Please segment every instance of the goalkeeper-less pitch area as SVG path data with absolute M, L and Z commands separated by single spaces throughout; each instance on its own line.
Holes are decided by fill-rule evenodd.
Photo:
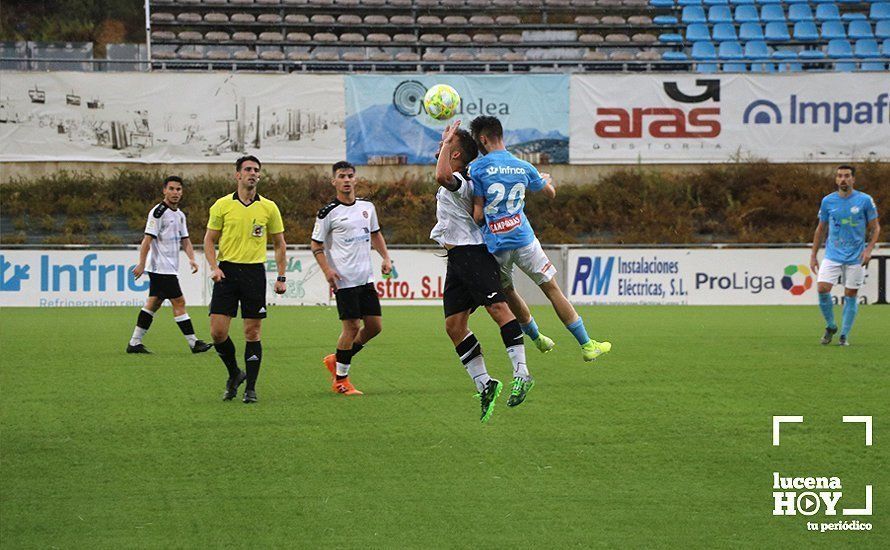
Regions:
M 541 331 L 557 340 L 556 350 L 544 356 L 527 344 L 528 362 L 538 384 L 518 409 L 506 408 L 511 370 L 495 325 L 480 311 L 471 320 L 492 374 L 506 383 L 490 424 L 482 425 L 472 385 L 444 332 L 440 307 L 384 307 L 384 332 L 354 359 L 351 379 L 367 395 L 351 399 L 333 394 L 320 358 L 333 350 L 339 329 L 335 308 L 273 308 L 263 327 L 264 357 L 256 406 L 220 401 L 226 373 L 216 354 L 191 355 L 166 306 L 157 316 L 144 344 L 156 354 L 139 357 L 123 353 L 139 308 L 1 309 L 0 322 L 2 421 L 0 501 L 0 539 L 5 547 L 463 547 L 757 547 L 890 547 L 890 307 L 862 306 L 848 348 L 818 345 L 823 325 L 816 305 L 804 307 L 581 307 L 592 337 L 613 341 L 613 353 L 589 365 L 581 361 L 577 345 L 548 307 L 533 308 Z M 773 516 L 773 472 L 785 477 L 838 477 L 843 487 L 837 516 Z M 810 532 L 806 522 L 870 522 L 872 531 Z M 783 424 L 780 447 L 772 444 L 772 415 L 803 415 L 804 424 Z M 843 424 L 843 415 L 873 415 L 874 445 L 864 446 L 864 424 Z M 863 508 L 867 483 L 873 486 L 873 516 L 842 516 L 840 508 Z M 208 339 L 206 308 L 190 307 L 199 338 Z M 232 334 L 243 366 L 241 323 L 235 320 Z

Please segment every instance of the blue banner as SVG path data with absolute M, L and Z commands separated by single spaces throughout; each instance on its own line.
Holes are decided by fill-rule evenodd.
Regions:
M 460 119 L 467 130 L 471 120 L 480 115 L 498 116 L 504 126 L 506 143 L 509 150 L 518 156 L 536 164 L 567 163 L 569 139 L 569 77 L 565 75 L 493 76 L 464 76 L 435 74 L 431 75 L 363 75 L 346 77 L 346 125 L 347 159 L 354 164 L 432 164 L 442 130 L 448 122 Z M 422 106 L 422 99 L 427 89 L 437 84 L 447 84 L 455 88 L 461 97 L 460 111 L 449 121 L 438 121 L 427 115 Z

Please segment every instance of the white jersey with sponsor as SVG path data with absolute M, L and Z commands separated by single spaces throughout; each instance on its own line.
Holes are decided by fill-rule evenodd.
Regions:
M 152 237 L 145 271 L 152 273 L 177 275 L 179 271 L 179 263 L 181 239 L 188 237 L 188 233 L 185 214 L 179 209 L 172 209 L 162 202 L 154 207 L 149 213 L 144 233 Z
M 341 279 L 337 283 L 338 288 L 351 288 L 374 282 L 371 260 L 371 234 L 380 230 L 376 209 L 372 203 L 365 199 L 358 198 L 351 204 L 345 204 L 336 199 L 319 210 L 311 238 L 314 242 L 323 243 L 327 261 L 331 268 L 338 273 Z
M 454 172 L 453 181 L 457 188 L 454 192 L 441 185 L 437 193 L 437 205 L 436 209 L 437 223 L 431 231 L 430 238 L 443 246 L 447 245 L 451 246 L 478 245 L 484 242 L 481 230 L 476 224 L 472 217 L 473 203 L 473 185 L 466 172 Z

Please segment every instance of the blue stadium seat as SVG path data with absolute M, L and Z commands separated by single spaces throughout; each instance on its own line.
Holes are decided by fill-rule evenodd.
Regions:
M 869 14 L 869 18 L 876 21 L 890 19 L 890 2 L 872 2 Z
M 733 41 L 738 39 L 734 25 L 730 23 L 720 23 L 713 26 L 713 39 L 718 42 L 727 41 Z
M 695 60 L 712 60 L 717 58 L 716 50 L 713 44 L 709 41 L 698 41 L 693 44 L 691 52 L 691 58 Z
M 857 4 L 861 2 L 861 0 L 837 0 L 839 4 L 840 3 L 853 4 Z
M 834 39 L 829 41 L 826 53 L 829 58 L 853 58 L 853 50 L 849 41 L 845 39 Z
M 854 55 L 858 58 L 877 58 L 881 57 L 877 40 L 873 39 L 861 39 L 856 41 L 854 49 Z
M 826 3 L 817 5 L 815 16 L 815 19 L 819 21 L 829 21 L 840 20 L 841 18 L 837 5 L 832 3 Z
M 761 19 L 764 23 L 769 22 L 785 22 L 786 20 L 785 13 L 781 5 L 766 5 L 761 8 Z
M 813 14 L 808 4 L 791 4 L 788 9 L 788 20 L 793 22 L 802 21 L 813 21 Z
M 788 4 L 806 3 L 809 1 L 807 0 L 786 0 L 785 3 Z
M 653 23 L 657 25 L 678 25 L 678 19 L 674 16 L 663 15 L 659 15 L 653 18 Z
M 678 0 L 677 5 L 680 6 L 698 6 L 700 7 L 702 3 L 702 0 Z
M 685 36 L 687 42 L 706 41 L 710 41 L 711 39 L 710 30 L 707 24 L 701 23 L 697 23 L 688 25 Z
M 728 41 L 719 43 L 718 56 L 720 59 L 737 60 L 744 59 L 744 53 L 739 42 L 735 41 Z
M 846 32 L 843 24 L 839 21 L 827 21 L 821 24 L 821 33 L 822 39 L 827 40 L 843 38 L 846 38 Z
M 699 23 L 705 23 L 706 19 L 705 12 L 701 6 L 687 6 L 682 9 L 681 21 L 686 24 Z
M 816 4 L 829 3 L 833 3 L 837 1 L 838 0 L 812 0 L 812 3 Z
M 763 30 L 759 23 L 744 23 L 740 25 L 739 33 L 739 37 L 741 41 L 758 40 L 763 40 Z
M 658 36 L 658 41 L 662 43 L 669 44 L 681 44 L 685 41 L 682 35 L 675 33 L 663 33 Z
M 836 62 L 834 65 L 834 70 L 837 72 L 856 72 L 856 62 Z
M 734 20 L 738 23 L 755 22 L 755 23 L 759 22 L 759 15 L 755 6 L 751 5 L 736 6 Z
M 765 42 L 761 40 L 752 40 L 746 43 L 745 42 L 744 55 L 747 60 L 761 60 L 769 57 L 769 50 Z
M 650 0 L 650 6 L 658 8 L 670 8 L 674 7 L 674 0 Z
M 743 63 L 724 63 L 722 67 L 722 72 L 731 73 L 743 73 L 747 72 L 747 64 Z
M 798 53 L 799 59 L 804 60 L 816 61 L 821 60 L 825 60 L 826 56 L 824 52 L 820 50 L 804 50 Z
M 848 37 L 852 39 L 874 38 L 874 35 L 869 21 L 860 20 L 850 22 L 848 29 Z
M 867 61 L 861 63 L 860 70 L 865 71 L 885 71 L 887 67 L 886 63 L 875 61 Z
M 771 4 L 781 4 L 783 0 L 758 0 L 758 4 L 762 5 Z
M 846 21 L 848 22 L 856 20 L 867 20 L 866 14 L 855 12 L 844 13 L 841 17 L 842 21 Z
M 774 22 L 770 22 L 766 24 L 765 31 L 765 39 L 770 42 L 782 42 L 789 41 L 790 37 L 786 23 Z
M 772 73 L 776 71 L 775 66 L 771 63 L 750 63 L 750 72 L 754 73 L 755 72 Z
M 819 40 L 819 35 L 818 30 L 814 22 L 803 21 L 795 23 L 793 31 L 793 38 L 798 41 L 815 41 Z
M 730 0 L 703 0 L 703 4 L 706 6 L 728 5 L 729 1 Z
M 773 52 L 772 57 L 776 62 L 777 68 L 779 72 L 800 71 L 802 70 L 802 64 L 797 62 L 798 58 L 797 52 L 781 50 Z
M 753 0 L 730 0 L 731 5 L 752 5 L 756 2 Z
M 711 23 L 731 23 L 733 20 L 731 11 L 729 7 L 725 5 L 720 6 L 713 6 L 708 11 L 708 21 Z
M 885 57 L 890 57 L 890 39 L 885 39 L 882 44 L 882 52 Z
M 688 61 L 688 56 L 683 52 L 671 51 L 662 53 L 662 60 L 667 61 Z
M 714 63 L 697 63 L 696 66 L 696 72 L 703 73 L 714 73 L 718 72 L 718 65 Z
M 890 19 L 878 21 L 875 27 L 875 37 L 879 39 L 885 39 L 890 38 Z

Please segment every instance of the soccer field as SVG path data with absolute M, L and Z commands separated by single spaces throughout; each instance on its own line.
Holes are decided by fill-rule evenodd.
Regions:
M 331 308 L 274 308 L 263 328 L 264 358 L 256 406 L 220 401 L 226 374 L 214 352 L 192 356 L 165 306 L 144 341 L 154 356 L 123 354 L 139 309 L 3 309 L 0 313 L 2 424 L 1 539 L 4 547 L 414 547 L 757 547 L 890 547 L 890 468 L 886 443 L 890 422 L 890 307 L 862 307 L 848 348 L 820 346 L 821 318 L 815 305 L 807 307 L 579 307 L 594 338 L 613 341 L 613 353 L 590 365 L 581 361 L 577 345 L 549 308 L 533 309 L 542 331 L 557 340 L 556 350 L 544 356 L 528 345 L 529 366 L 538 383 L 522 406 L 508 410 L 504 391 L 489 424 L 481 425 L 474 389 L 445 334 L 439 307 L 384 307 L 384 332 L 355 358 L 351 379 L 367 395 L 353 399 L 333 394 L 320 358 L 333 350 L 340 324 Z M 836 516 L 773 516 L 773 471 L 788 477 L 838 476 L 844 491 Z M 471 320 L 493 375 L 508 383 L 512 373 L 496 327 L 480 311 Z M 806 522 L 871 522 L 872 531 L 809 532 Z M 772 446 L 772 415 L 804 415 L 804 424 L 783 424 L 780 447 Z M 843 415 L 873 415 L 874 446 L 864 446 L 864 424 L 842 424 Z M 874 486 L 873 516 L 841 516 L 840 508 L 863 508 L 866 483 Z M 198 337 L 208 339 L 208 323 L 202 308 L 192 307 Z M 239 319 L 232 324 L 240 365 L 244 362 Z

